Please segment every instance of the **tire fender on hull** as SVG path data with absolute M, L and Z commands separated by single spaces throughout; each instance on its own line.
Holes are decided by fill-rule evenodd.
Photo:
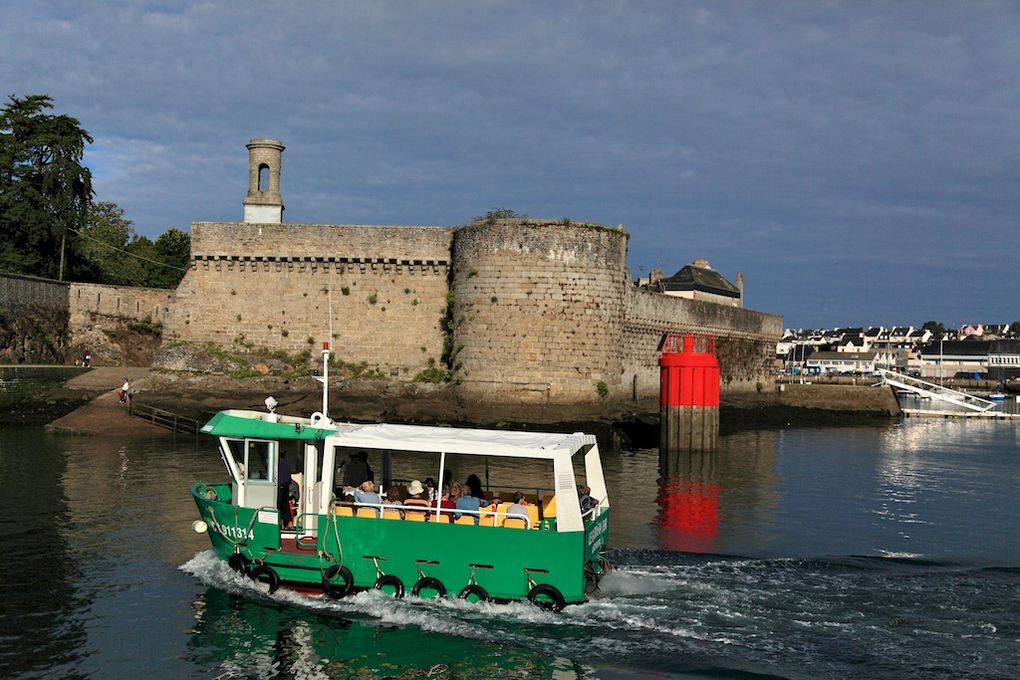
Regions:
M 259 564 L 250 571 L 249 575 L 252 580 L 259 583 L 263 583 L 269 585 L 269 593 L 273 593 L 279 588 L 280 582 L 279 576 L 275 570 L 264 564 Z
M 527 599 L 533 604 L 543 609 L 557 612 L 562 610 L 565 606 L 565 599 L 558 589 L 551 585 L 545 584 L 540 584 L 533 587 L 527 595 Z
M 437 578 L 425 576 L 416 581 L 411 592 L 413 596 L 419 596 L 422 591 L 432 590 L 436 592 L 436 599 L 446 598 L 447 591 L 445 587 Z
M 464 587 L 459 593 L 458 598 L 464 600 L 470 600 L 473 595 L 476 601 L 485 602 L 491 601 L 485 588 L 472 584 Z
M 234 553 L 229 556 L 227 562 L 228 566 L 234 571 L 246 576 L 251 568 L 251 562 L 246 556 L 240 553 Z
M 350 593 L 354 585 L 354 578 L 352 572 L 346 567 L 337 565 L 333 565 L 324 572 L 322 579 L 322 584 L 323 592 L 328 596 L 332 598 L 337 599 L 344 597 Z M 342 580 L 339 583 L 334 581 L 338 576 Z
M 376 590 L 382 591 L 385 587 L 392 587 L 394 590 L 393 596 L 396 598 L 403 598 L 405 593 L 404 585 L 399 578 L 391 574 L 380 576 L 376 581 L 373 587 Z

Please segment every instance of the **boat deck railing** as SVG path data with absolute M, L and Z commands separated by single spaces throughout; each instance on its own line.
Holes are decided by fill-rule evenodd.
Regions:
M 350 510 L 352 516 L 371 517 L 394 520 L 399 519 L 407 520 L 408 515 L 415 517 L 409 521 L 428 521 L 442 523 L 456 523 L 465 517 L 478 517 L 477 521 L 471 523 L 475 525 L 530 529 L 539 527 L 529 516 L 518 513 L 509 514 L 504 510 L 476 510 L 443 508 L 384 503 L 379 503 L 337 502 L 335 512 L 339 515 L 345 514 L 344 509 Z M 508 520 L 523 522 L 522 526 L 505 524 Z M 369 512 L 360 512 L 365 509 Z

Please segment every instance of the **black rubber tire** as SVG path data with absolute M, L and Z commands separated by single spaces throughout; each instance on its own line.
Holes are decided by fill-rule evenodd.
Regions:
M 437 578 L 425 576 L 417 580 L 412 589 L 411 594 L 416 597 L 420 596 L 421 591 L 430 589 L 436 591 L 436 597 L 433 599 L 441 599 L 446 597 L 447 591 L 445 587 Z
M 462 600 L 468 600 L 473 595 L 477 598 L 475 602 L 486 602 L 490 601 L 489 595 L 485 589 L 478 585 L 467 585 L 459 593 L 458 598 Z
M 382 591 L 384 587 L 390 586 L 394 588 L 393 596 L 398 599 L 404 597 L 405 591 L 404 586 L 400 579 L 391 574 L 381 576 L 377 579 L 373 587 L 376 590 Z
M 328 596 L 335 599 L 339 599 L 344 597 L 350 593 L 354 585 L 354 577 L 350 570 L 346 567 L 337 565 L 333 565 L 324 572 L 322 580 L 322 584 L 323 592 Z M 342 580 L 342 583 L 337 583 L 332 580 L 339 576 Z
M 534 605 L 546 610 L 558 612 L 562 610 L 565 606 L 565 600 L 559 590 L 553 586 L 546 584 L 539 584 L 532 588 L 527 595 L 527 599 Z
M 255 566 L 250 572 L 249 577 L 254 581 L 260 583 L 266 583 L 269 587 L 269 593 L 273 593 L 279 588 L 280 582 L 279 575 L 270 567 L 264 564 Z
M 598 590 L 601 577 L 601 574 L 598 573 L 593 565 L 590 563 L 585 565 L 583 573 L 584 583 L 584 592 L 586 595 L 590 595 Z
M 251 562 L 246 556 L 240 553 L 232 553 L 227 561 L 228 566 L 234 571 L 246 576 L 251 568 Z

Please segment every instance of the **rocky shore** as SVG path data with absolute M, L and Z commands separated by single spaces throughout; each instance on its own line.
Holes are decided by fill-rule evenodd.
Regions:
M 244 377 L 139 368 L 102 368 L 60 384 L 42 384 L 12 392 L 0 392 L 0 423 L 49 423 L 70 413 L 73 417 L 53 424 L 66 431 L 84 432 L 105 427 L 95 422 L 107 419 L 117 434 L 132 429 L 133 420 L 138 420 L 138 431 L 151 432 L 151 426 L 141 420 L 121 417 L 112 420 L 81 409 L 101 395 L 110 395 L 127 376 L 132 382 L 136 403 L 146 404 L 203 422 L 219 410 L 230 408 L 263 410 L 265 397 L 272 395 L 279 403 L 279 412 L 306 415 L 321 409 L 321 386 L 310 377 L 266 376 Z M 610 400 L 581 404 L 485 404 L 460 398 L 455 388 L 427 383 L 401 383 L 389 381 L 339 379 L 330 383 L 330 415 L 336 419 L 360 422 L 397 422 L 518 428 L 583 429 L 611 436 L 615 440 L 653 447 L 658 441 L 658 404 L 656 400 L 615 402 Z M 723 434 L 743 430 L 798 426 L 852 424 L 899 415 L 899 409 L 891 390 L 864 386 L 836 385 L 787 385 L 782 390 L 726 395 L 720 408 L 720 429 Z

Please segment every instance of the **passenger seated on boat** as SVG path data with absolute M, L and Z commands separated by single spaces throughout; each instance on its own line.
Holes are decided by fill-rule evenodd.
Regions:
M 382 502 L 380 496 L 375 492 L 374 483 L 367 479 L 354 493 L 354 500 L 356 504 L 368 504 L 378 506 Z M 379 517 L 379 510 L 377 506 L 375 509 L 375 516 Z
M 590 496 L 590 487 L 583 485 L 578 485 L 578 494 L 582 518 L 588 519 L 599 503 Z
M 451 498 L 451 492 L 449 488 L 444 487 L 440 496 L 439 500 L 434 500 L 431 502 L 431 506 L 451 510 L 455 508 L 455 502 Z
M 456 509 L 461 510 L 477 511 L 489 504 L 473 494 L 470 483 L 470 476 L 468 482 L 461 489 L 461 494 L 456 501 L 455 505 Z M 477 526 L 479 518 L 477 514 L 473 514 L 474 522 Z M 455 514 L 455 520 L 460 518 L 461 514 Z M 478 477 L 475 477 L 476 482 Z
M 438 500 L 439 496 L 436 487 L 435 481 L 430 477 L 424 481 L 425 493 L 425 499 L 434 504 Z
M 424 488 L 422 484 L 419 480 L 413 480 L 408 487 L 408 497 L 403 503 L 405 510 L 405 519 L 412 514 L 424 517 L 426 511 L 429 506 L 429 502 L 424 497 Z
M 397 486 L 391 486 L 388 490 L 386 496 L 385 503 L 391 505 L 402 505 L 400 490 Z
M 470 495 L 484 502 L 487 500 L 487 496 L 483 493 L 480 480 L 478 476 L 473 473 L 466 478 L 465 485 L 470 493 Z
M 513 495 L 513 503 L 509 505 L 505 512 L 508 519 L 512 517 L 518 517 L 524 519 L 528 518 L 529 513 L 526 507 L 529 503 L 525 499 L 524 493 L 517 491 Z

